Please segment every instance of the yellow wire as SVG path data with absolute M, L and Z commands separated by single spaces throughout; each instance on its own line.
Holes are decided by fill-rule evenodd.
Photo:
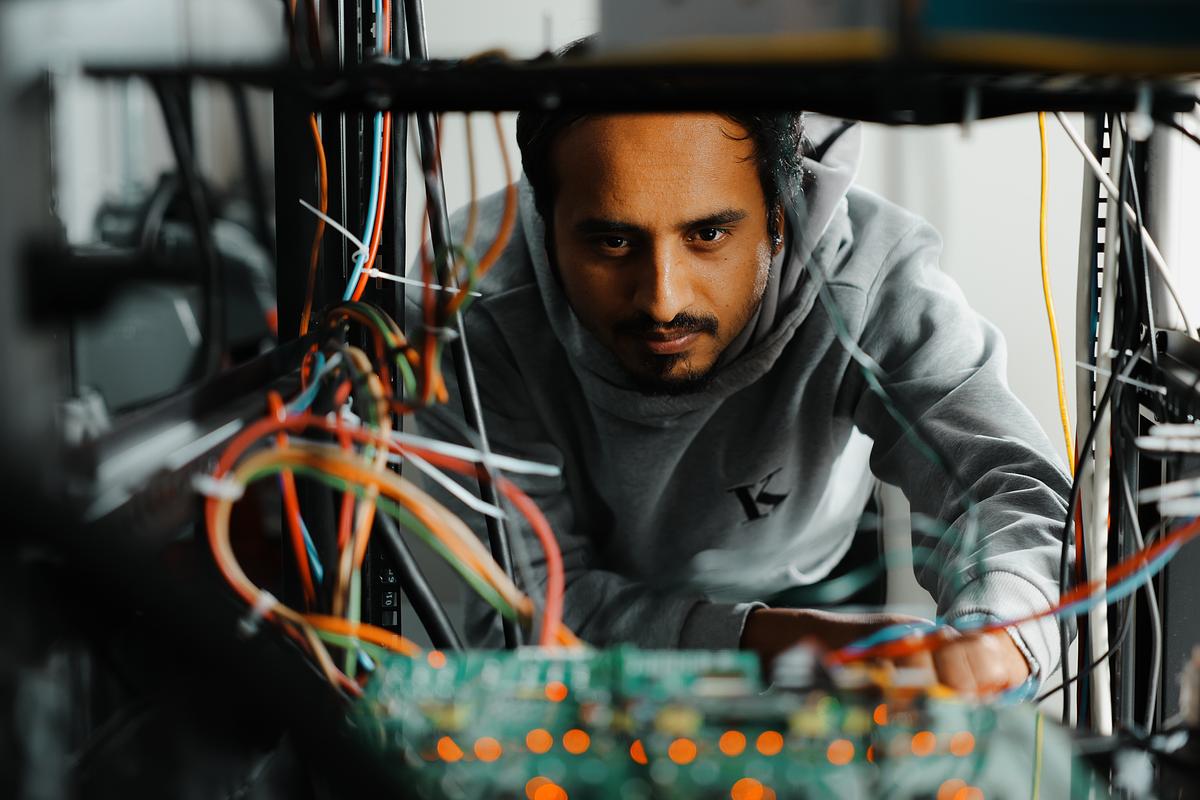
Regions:
M 1044 725 L 1044 716 L 1039 712 L 1037 716 L 1035 732 L 1035 756 L 1034 771 L 1032 793 L 1032 800 L 1039 800 L 1040 794 L 1040 784 L 1042 775 L 1043 753 Z
M 1075 459 L 1073 439 L 1067 401 L 1063 366 L 1048 268 L 1047 225 L 1048 161 L 1045 113 L 1040 111 L 1038 118 L 1041 149 L 1041 180 L 1039 240 L 1042 284 L 1055 364 L 1058 401 L 1065 440 L 1068 465 L 1073 477 L 1075 470 Z

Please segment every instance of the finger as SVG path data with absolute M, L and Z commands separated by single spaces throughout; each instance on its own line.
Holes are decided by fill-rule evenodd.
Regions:
M 964 649 L 965 641 L 960 640 L 947 643 L 933 652 L 933 661 L 938 678 L 942 683 L 959 692 L 970 694 L 975 694 L 978 689 L 975 673 Z
M 1018 683 L 1012 665 L 1006 657 L 1008 653 L 1002 648 L 1003 643 L 990 636 L 971 638 L 964 642 L 967 657 L 972 669 L 980 692 L 992 692 L 1005 690 Z

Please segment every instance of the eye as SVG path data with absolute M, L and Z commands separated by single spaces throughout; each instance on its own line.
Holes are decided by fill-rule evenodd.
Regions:
M 723 228 L 709 227 L 698 229 L 693 237 L 703 243 L 717 243 L 722 241 L 729 235 L 729 231 Z
M 607 249 L 614 250 L 624 249 L 629 246 L 629 240 L 619 236 L 605 236 L 599 240 L 601 246 Z

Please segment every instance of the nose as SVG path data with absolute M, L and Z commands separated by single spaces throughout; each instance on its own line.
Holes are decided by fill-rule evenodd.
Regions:
M 691 274 L 685 259 L 673 247 L 663 246 L 651 250 L 651 259 L 638 270 L 633 300 L 635 309 L 647 315 L 659 324 L 666 324 L 693 304 L 694 296 Z

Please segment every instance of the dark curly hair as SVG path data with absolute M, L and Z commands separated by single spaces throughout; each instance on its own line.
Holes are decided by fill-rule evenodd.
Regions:
M 801 113 L 752 113 L 715 111 L 742 128 L 747 133 L 743 138 L 753 142 L 753 152 L 768 211 L 768 234 L 775 240 L 779 239 L 777 210 L 802 186 L 803 170 L 801 147 L 803 136 L 803 122 Z M 524 171 L 533 189 L 537 210 L 547 222 L 551 221 L 557 185 L 552 166 L 551 149 L 560 133 L 592 114 L 581 112 L 524 111 L 518 115 L 516 135 Z M 557 58 L 569 58 L 585 55 L 591 43 L 591 38 L 583 38 L 558 51 Z

